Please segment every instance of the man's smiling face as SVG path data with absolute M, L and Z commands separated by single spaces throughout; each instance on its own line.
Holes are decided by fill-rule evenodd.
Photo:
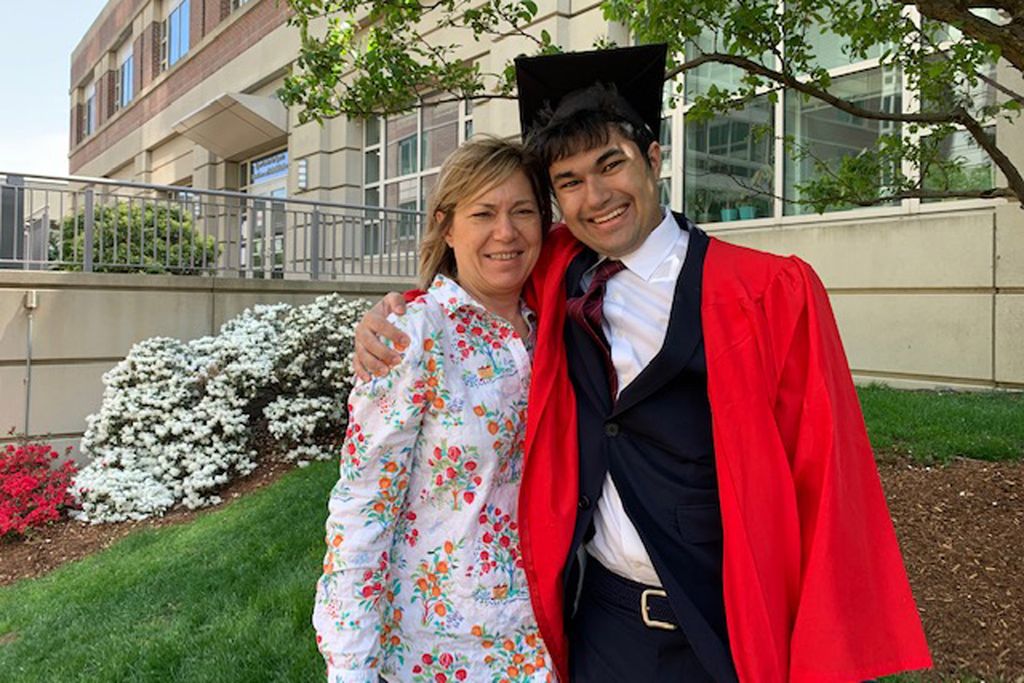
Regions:
M 612 125 L 607 143 L 553 162 L 549 169 L 549 175 L 564 219 L 572 233 L 581 241 L 603 256 L 620 257 L 636 250 L 664 217 L 659 203 L 656 170 L 660 168 L 660 148 L 657 142 L 652 142 L 645 154 Z

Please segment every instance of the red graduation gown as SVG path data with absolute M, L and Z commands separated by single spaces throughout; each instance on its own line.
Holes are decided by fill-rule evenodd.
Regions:
M 732 655 L 740 680 L 747 683 L 860 681 L 899 671 L 930 667 L 931 660 L 886 505 L 854 387 L 825 290 L 812 269 L 796 257 L 783 258 L 711 239 L 705 256 L 701 308 L 724 540 L 723 563 L 724 600 Z M 566 363 L 563 330 L 565 317 L 564 272 L 580 245 L 564 227 L 552 230 L 524 295 L 539 314 L 526 435 L 526 453 L 519 508 L 522 551 L 537 621 L 563 680 L 568 681 L 568 657 L 563 618 L 562 573 L 572 535 L 578 491 L 578 454 L 575 401 Z

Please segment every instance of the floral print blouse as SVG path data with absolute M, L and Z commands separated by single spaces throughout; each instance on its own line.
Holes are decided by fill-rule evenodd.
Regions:
M 385 376 L 355 385 L 349 400 L 349 422 L 342 451 L 339 481 L 331 493 L 326 531 L 327 549 L 313 613 L 318 645 L 327 662 L 329 683 L 377 683 L 378 679 L 415 683 L 552 681 L 555 675 L 533 616 L 520 551 L 516 513 L 522 462 L 531 365 L 529 340 L 523 341 L 508 322 L 486 311 L 453 280 L 439 275 L 425 294 L 408 305 L 406 313 L 394 322 L 411 338 L 402 363 Z

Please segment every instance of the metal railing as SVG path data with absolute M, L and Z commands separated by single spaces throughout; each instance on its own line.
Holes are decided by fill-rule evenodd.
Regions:
M 415 276 L 423 218 L 419 212 L 407 210 L 140 183 L 94 178 L 0 173 L 0 269 L 53 270 L 132 273 L 137 272 L 260 278 L 311 279 L 315 280 Z

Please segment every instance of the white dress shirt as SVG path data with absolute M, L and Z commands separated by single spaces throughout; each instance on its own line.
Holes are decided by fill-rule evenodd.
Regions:
M 677 281 L 688 249 L 689 234 L 680 228 L 671 212 L 666 210 L 662 221 L 636 250 L 620 258 L 626 267 L 608 281 L 603 302 L 603 330 L 609 342 L 620 394 L 641 372 L 661 349 L 667 329 Z M 607 473 L 594 517 L 595 534 L 585 549 L 607 568 L 620 575 L 646 585 L 661 586 L 661 582 L 637 531 L 625 511 L 611 475 Z M 588 286 L 593 273 L 593 268 L 583 276 L 583 290 Z

